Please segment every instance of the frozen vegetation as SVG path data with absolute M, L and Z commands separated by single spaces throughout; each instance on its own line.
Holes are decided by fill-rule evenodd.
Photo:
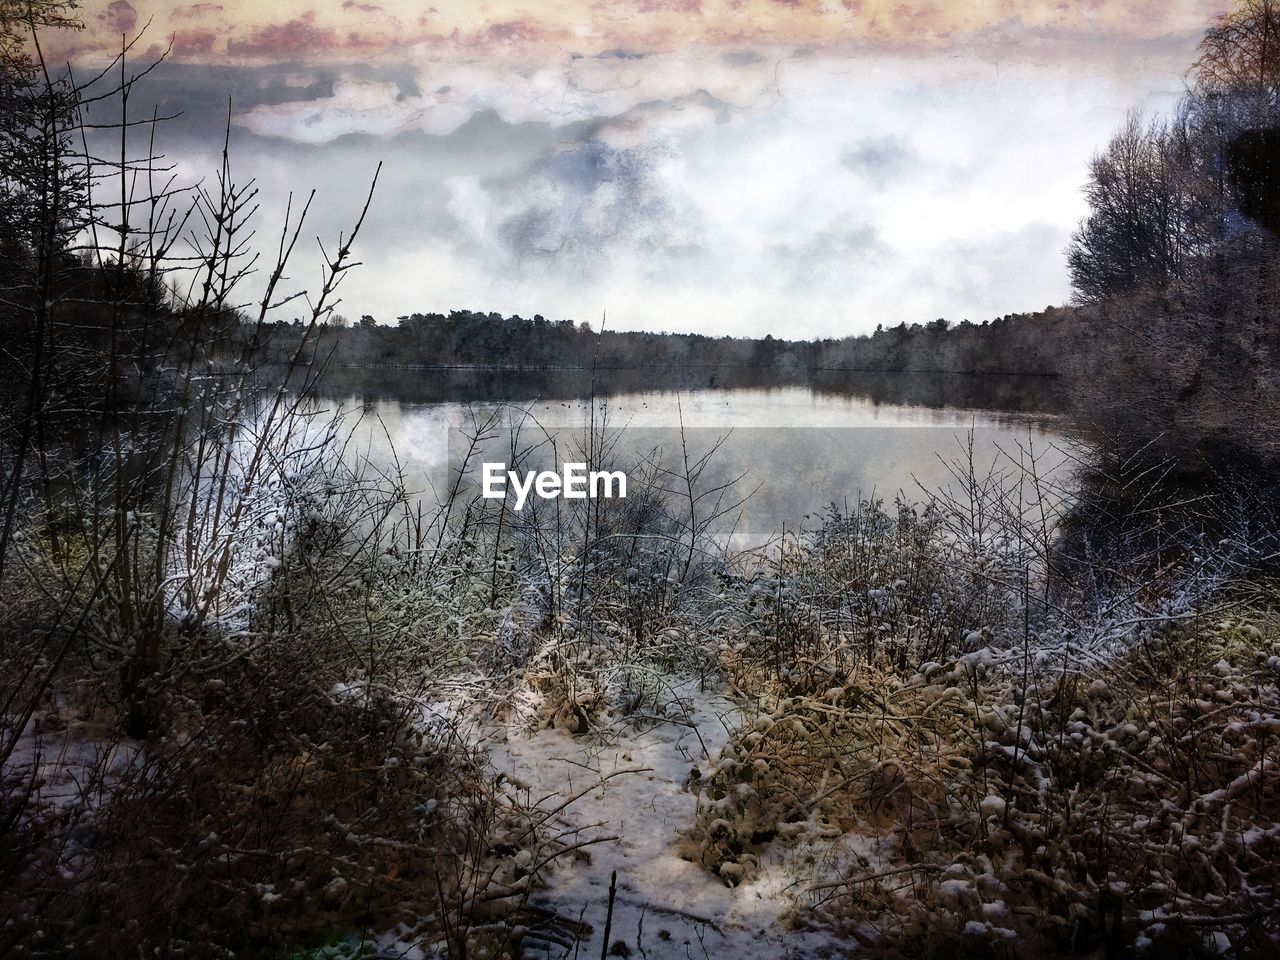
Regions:
M 189 518 L 191 497 L 241 505 L 240 528 L 194 538 L 226 562 L 206 561 L 182 522 L 165 536 L 140 518 L 130 563 L 153 573 L 157 661 L 130 687 L 137 647 L 121 642 L 119 598 L 85 591 L 96 559 L 65 534 L 59 554 L 33 530 L 18 539 L 8 587 L 17 616 L 42 626 L 52 599 L 77 615 L 83 641 L 59 663 L 10 634 L 11 661 L 28 654 L 28 676 L 6 672 L 5 786 L 11 884 L 3 937 L 24 956 L 121 955 L 144 943 L 172 956 L 752 957 L 1004 953 L 1021 956 L 1179 952 L 1263 957 L 1276 948 L 1280 614 L 1257 564 L 1276 543 L 1258 537 L 1260 515 L 1226 494 L 1174 543 L 1086 510 L 1038 472 L 1034 451 L 1011 451 L 1003 468 L 976 471 L 961 441 L 950 487 L 914 504 L 865 503 L 828 513 L 760 550 L 731 556 L 717 546 L 710 521 L 737 502 L 732 488 L 701 488 L 704 460 L 685 455 L 681 474 L 639 463 L 627 500 L 541 501 L 527 510 L 458 493 L 427 512 L 419 495 L 351 453 L 340 417 L 321 428 L 299 412 L 231 438 L 174 499 Z M 607 424 L 563 441 L 587 462 L 613 465 Z M 146 738 L 120 736 L 140 714 Z

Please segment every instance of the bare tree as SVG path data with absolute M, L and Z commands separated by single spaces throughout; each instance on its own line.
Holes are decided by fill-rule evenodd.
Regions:
M 1266 123 L 1280 100 L 1280 4 L 1273 0 L 1241 0 L 1234 10 L 1220 16 L 1206 33 L 1199 46 L 1199 55 L 1190 72 L 1197 92 L 1205 97 L 1229 99 L 1247 109 L 1253 123 Z
M 1079 226 L 1067 255 L 1074 286 L 1081 300 L 1096 301 L 1113 295 L 1132 293 L 1143 287 L 1163 289 L 1182 278 L 1203 238 L 1195 217 L 1195 193 L 1190 173 L 1192 146 L 1183 128 L 1154 121 L 1147 124 L 1139 113 L 1132 111 L 1104 151 L 1093 159 L 1085 192 L 1091 212 Z

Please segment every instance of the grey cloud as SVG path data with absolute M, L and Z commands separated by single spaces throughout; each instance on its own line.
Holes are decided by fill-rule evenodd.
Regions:
M 610 58 L 577 65 L 570 84 L 540 88 L 489 74 L 387 67 L 301 68 L 292 74 L 182 67 L 161 74 L 146 88 L 186 113 L 160 140 L 191 180 L 215 170 L 229 91 L 237 110 L 334 100 L 336 89 L 355 81 L 379 86 L 373 106 L 396 114 L 395 99 L 428 99 L 449 83 L 465 112 L 456 126 L 334 124 L 334 137 L 310 143 L 279 133 L 283 125 L 236 126 L 231 136 L 236 176 L 256 176 L 265 202 L 258 235 L 268 247 L 288 192 L 318 191 L 303 243 L 349 228 L 377 160 L 387 160 L 357 251 L 365 266 L 344 287 L 344 313 L 390 319 L 401 313 L 458 306 L 587 318 L 605 307 L 631 325 L 775 335 L 784 311 L 789 332 L 805 336 L 884 321 L 987 316 L 1061 299 L 1067 288 L 1060 253 L 1076 214 L 1077 179 L 1111 123 L 1103 108 L 1132 99 L 1108 88 L 986 75 L 895 75 L 822 62 L 788 61 L 774 85 L 776 58 L 711 53 L 707 62 Z M 302 247 L 290 272 L 299 287 L 315 280 L 310 254 Z M 467 90 L 491 90 L 511 97 L 472 98 Z M 754 76 L 755 87 L 730 81 Z
M 1065 269 L 1061 252 L 1066 244 L 1069 231 L 1060 225 L 1034 221 L 1015 229 L 986 236 L 980 241 L 954 240 L 944 245 L 930 262 L 907 279 L 909 283 L 928 284 L 937 289 L 940 311 L 954 320 L 964 319 L 955 311 L 963 305 L 967 305 L 968 319 L 978 322 L 1018 309 L 1037 309 L 1047 304 L 1036 299 L 1036 293 L 1061 282 Z
M 687 264 L 700 248 L 701 226 L 696 204 L 674 192 L 656 176 L 655 168 L 663 153 L 657 148 L 617 148 L 594 138 L 562 144 L 518 177 L 488 180 L 483 186 L 499 213 L 497 230 L 514 262 L 523 267 L 553 266 L 572 280 L 598 276 L 617 257 L 640 257 L 654 276 L 669 280 L 679 260 Z
M 234 116 L 241 117 L 258 108 L 326 100 L 334 96 L 335 86 L 344 76 L 356 75 L 363 80 L 394 84 L 398 100 L 419 95 L 415 72 L 407 66 L 345 66 L 341 68 L 322 66 L 283 70 L 278 67 L 227 67 L 163 62 L 139 85 L 131 98 L 135 108 L 149 113 L 153 104 L 161 115 L 177 115 L 163 126 L 162 135 L 171 139 L 198 141 L 221 135 L 230 101 Z M 108 100 L 100 109 L 111 111 L 119 109 Z
M 691 53 L 659 56 L 616 49 L 589 58 L 570 54 L 538 68 L 513 62 L 470 59 L 421 61 L 415 75 L 404 67 L 353 65 L 343 68 L 339 77 L 318 76 L 315 84 L 294 84 L 295 96 L 281 95 L 277 90 L 254 90 L 240 115 L 242 123 L 261 135 L 321 144 L 355 132 L 387 137 L 417 126 L 429 132 L 449 133 L 475 113 L 491 108 L 509 121 L 538 121 L 561 127 L 612 119 L 636 126 L 640 121 L 661 122 L 667 109 L 678 116 L 678 123 L 723 121 L 726 108 L 748 111 L 768 108 L 778 97 L 775 59 L 753 52 L 701 57 Z M 697 121 L 691 120 L 690 107 L 698 108 Z
M 641 52 L 634 52 L 619 48 L 604 51 L 596 56 L 600 59 L 605 59 L 612 58 L 626 60 L 637 60 L 644 59 L 648 54 Z M 574 58 L 579 58 L 576 54 Z
M 777 269 L 789 276 L 788 288 L 799 292 L 809 291 L 815 287 L 828 288 L 833 284 L 847 283 L 883 262 L 892 253 L 875 224 L 834 222 L 814 232 L 801 243 L 775 244 L 771 249 Z
M 865 139 L 841 152 L 839 161 L 843 167 L 864 177 L 878 186 L 910 176 L 922 165 L 922 158 L 909 141 L 899 135 Z

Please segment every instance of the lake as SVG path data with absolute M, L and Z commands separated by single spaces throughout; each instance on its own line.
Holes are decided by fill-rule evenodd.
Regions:
M 479 487 L 481 461 L 512 462 L 514 449 L 526 468 L 553 469 L 564 462 L 605 460 L 615 469 L 683 472 L 685 460 L 695 465 L 710 453 L 697 487 L 705 492 L 725 485 L 720 507 L 734 506 L 716 527 L 742 545 L 760 544 L 783 529 L 792 530 L 822 511 L 872 497 L 891 503 L 897 496 L 913 501 L 955 482 L 953 467 L 967 473 L 971 454 L 975 477 L 1007 474 L 1014 461 L 1034 451 L 1046 476 L 1060 479 L 1069 462 L 1055 383 L 1044 379 L 902 374 L 777 376 L 742 370 L 598 371 L 593 389 L 590 371 L 374 370 L 327 373 L 320 392 L 344 410 L 362 412 L 358 450 L 379 468 L 398 461 L 411 488 L 430 498 L 443 496 L 463 463 L 467 485 Z M 585 427 L 592 419 L 602 431 L 589 438 Z M 699 506 L 709 511 L 716 496 L 708 496 Z

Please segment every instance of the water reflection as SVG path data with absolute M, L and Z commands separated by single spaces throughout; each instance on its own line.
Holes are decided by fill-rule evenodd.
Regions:
M 1053 377 L 974 375 L 946 373 L 886 373 L 827 370 L 811 371 L 745 367 L 639 367 L 580 370 L 472 368 L 348 367 L 327 367 L 320 381 L 320 390 L 330 397 L 357 398 L 366 403 L 391 400 L 407 403 L 437 403 L 453 401 L 488 401 L 571 400 L 590 396 L 706 391 L 774 390 L 799 387 L 817 395 L 867 400 L 874 405 L 913 406 L 1049 414 L 1059 413 L 1066 407 L 1061 379 Z
M 634 383 L 645 371 L 613 371 L 597 377 L 594 400 L 589 371 L 537 372 L 473 370 L 421 372 L 369 382 L 359 393 L 341 396 L 342 380 L 325 381 L 333 404 L 362 413 L 359 448 L 376 466 L 398 461 L 410 485 L 429 497 L 442 498 L 459 466 L 469 458 L 467 487 L 478 491 L 482 461 L 510 462 L 518 452 L 529 469 L 555 469 L 565 462 L 591 460 L 600 440 L 587 436 L 587 422 L 604 423 L 613 461 L 625 470 L 639 470 L 647 462 L 679 473 L 686 457 L 693 462 L 717 447 L 700 484 L 706 490 L 736 480 L 728 502 L 752 494 L 721 526 L 734 529 L 739 543 L 760 543 L 784 527 L 794 529 L 809 515 L 869 497 L 918 499 L 953 482 L 948 460 L 968 461 L 970 434 L 975 472 L 1005 471 L 1029 449 L 1043 455 L 1040 468 L 1052 476 L 1066 467 L 1058 419 L 1052 414 L 1051 385 L 982 378 L 877 378 L 843 383 L 840 392 L 814 383 L 723 387 L 696 386 L 712 371 L 683 371 L 680 378 L 660 378 L 648 389 L 617 390 L 620 383 Z M 1004 404 L 965 405 L 979 394 Z

